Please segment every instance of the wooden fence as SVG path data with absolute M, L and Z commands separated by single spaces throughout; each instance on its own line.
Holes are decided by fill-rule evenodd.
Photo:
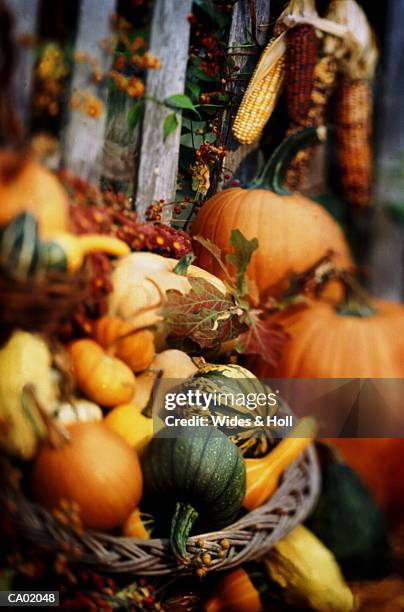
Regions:
M 167 96 L 183 92 L 187 63 L 190 26 L 186 18 L 192 8 L 192 0 L 154 0 L 150 32 L 150 51 L 161 59 L 161 70 L 149 70 L 146 86 L 146 102 L 142 125 L 127 137 L 124 151 L 107 132 L 106 110 L 97 118 L 89 118 L 70 109 L 68 103 L 62 111 L 66 119 L 61 138 L 61 162 L 85 179 L 98 182 L 101 176 L 129 178 L 133 188 L 133 197 L 139 217 L 143 217 L 149 203 L 162 198 L 173 202 L 176 192 L 176 180 L 180 143 L 180 125 L 173 136 L 163 141 L 163 124 L 169 110 L 153 102 L 152 98 L 164 100 Z M 378 205 L 372 250 L 372 286 L 379 296 L 397 299 L 403 298 L 404 287 L 403 268 L 404 241 L 402 226 L 390 220 L 382 211 L 383 205 L 391 199 L 401 197 L 404 173 L 392 171 L 391 157 L 404 161 L 404 122 L 401 110 L 400 76 L 404 62 L 404 47 L 401 43 L 400 24 L 404 23 L 404 9 L 401 2 L 389 1 L 391 37 L 385 49 L 385 98 L 379 106 L 381 124 L 378 134 L 379 171 L 376 189 Z M 228 53 L 234 56 L 240 68 L 241 77 L 229 84 L 235 101 L 241 93 L 256 62 L 262 45 L 266 44 L 274 17 L 270 0 L 238 0 L 234 7 L 228 35 Z M 116 0 L 79 0 L 79 12 L 75 45 L 76 50 L 86 52 L 96 59 L 102 70 L 106 70 L 111 59 L 99 43 L 101 39 L 108 37 L 110 29 L 110 18 L 116 7 Z M 258 150 L 256 145 L 240 146 L 230 136 L 229 123 L 233 109 L 229 110 L 223 120 L 222 131 L 228 150 L 224 163 L 230 174 L 243 180 L 251 178 L 256 166 Z M 20 54 L 15 87 L 16 100 L 24 119 L 28 121 L 33 78 L 34 50 L 25 47 Z M 36 34 L 40 0 L 8 0 L 15 14 L 17 34 Z M 82 86 L 86 77 L 83 66 L 75 64 L 70 85 L 71 91 Z M 106 105 L 108 98 L 105 84 L 86 84 Z M 121 132 L 126 130 L 126 109 L 113 121 L 113 130 Z M 320 161 L 316 168 L 317 180 L 322 167 Z M 167 208 L 164 220 L 170 223 L 170 214 Z M 216 189 L 226 186 L 219 182 Z

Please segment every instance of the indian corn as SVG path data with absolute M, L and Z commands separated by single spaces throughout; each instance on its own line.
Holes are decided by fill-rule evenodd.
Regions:
M 300 122 L 305 118 L 309 109 L 314 82 L 314 73 L 317 60 L 318 48 L 318 41 L 315 29 L 312 25 L 306 24 L 302 24 L 294 27 L 288 30 L 286 38 L 287 42 L 285 76 L 286 101 L 288 114 L 291 120 L 295 122 Z

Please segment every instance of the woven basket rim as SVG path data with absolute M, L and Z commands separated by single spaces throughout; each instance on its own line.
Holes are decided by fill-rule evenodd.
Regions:
M 77 534 L 57 521 L 49 511 L 28 499 L 20 489 L 10 488 L 5 493 L 6 500 L 13 505 L 12 520 L 22 536 L 34 544 L 43 546 L 54 551 L 62 550 L 70 561 L 111 573 L 128 573 L 155 576 L 167 574 L 188 574 L 194 572 L 197 559 L 201 552 L 209 552 L 213 560 L 208 571 L 226 570 L 263 555 L 275 544 L 306 519 L 319 495 L 321 477 L 315 447 L 311 444 L 285 472 L 278 488 L 271 498 L 260 507 L 247 513 L 230 525 L 219 531 L 194 535 L 189 538 L 187 544 L 190 559 L 187 565 L 180 564 L 173 556 L 167 538 L 155 538 L 146 540 L 114 535 L 90 530 Z M 230 542 L 226 556 L 222 558 L 217 555 L 221 549 L 220 542 L 225 538 Z M 204 543 L 202 550 L 198 543 L 201 539 Z

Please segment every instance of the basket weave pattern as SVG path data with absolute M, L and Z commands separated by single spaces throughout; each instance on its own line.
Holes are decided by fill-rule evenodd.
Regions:
M 37 545 L 42 545 L 52 550 L 74 550 L 71 560 L 81 564 L 92 566 L 99 571 L 140 574 L 146 576 L 187 573 L 191 571 L 201 550 L 198 541 L 203 539 L 203 550 L 209 552 L 212 558 L 210 570 L 229 569 L 261 556 L 307 517 L 317 498 L 320 486 L 320 473 L 315 450 L 312 445 L 287 469 L 277 490 L 267 503 L 245 515 L 234 523 L 219 531 L 190 537 L 187 544 L 191 562 L 187 565 L 180 565 L 171 553 L 168 539 L 141 540 L 127 537 L 118 537 L 103 533 L 87 531 L 80 535 L 60 523 L 45 509 L 27 499 L 20 490 L 8 489 L 5 497 L 13 507 L 12 519 L 20 535 Z M 226 538 L 230 544 L 225 557 L 219 557 L 220 542 Z

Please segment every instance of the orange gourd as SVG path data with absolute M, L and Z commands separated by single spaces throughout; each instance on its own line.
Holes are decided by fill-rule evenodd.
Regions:
M 117 317 L 104 316 L 95 322 L 93 330 L 93 335 L 96 341 L 111 354 L 113 354 L 124 362 L 135 372 L 141 372 L 148 368 L 153 360 L 155 355 L 155 346 L 153 333 L 149 330 L 136 330 L 133 325 Z
M 291 435 L 284 439 L 269 453 L 261 458 L 257 458 L 245 459 L 246 475 L 246 491 L 243 503 L 243 506 L 250 511 L 264 504 L 275 491 L 278 485 L 279 480 L 282 474 L 289 466 L 313 441 L 317 428 L 314 420 L 308 417 L 301 419 L 294 429 Z
M 134 509 L 125 522 L 123 528 L 123 534 L 125 537 L 129 537 L 146 540 L 150 539 L 150 533 L 147 527 L 147 525 L 151 523 L 153 519 L 147 520 L 146 516 L 140 512 L 139 508 Z
M 70 439 L 57 448 L 44 444 L 40 450 L 34 464 L 32 476 L 32 487 L 35 499 L 45 507 L 51 509 L 58 507 L 63 500 L 79 504 L 80 518 L 84 527 L 88 528 L 109 530 L 122 525 L 132 510 L 138 505 L 143 491 L 142 474 L 137 454 L 124 440 L 101 423 L 79 423 L 67 427 Z
M 402 423 L 402 384 L 399 380 L 404 378 L 404 305 L 381 300 L 371 299 L 368 304 L 373 310 L 365 309 L 364 316 L 360 316 L 361 304 L 350 304 L 355 309 L 349 314 L 349 302 L 339 307 L 326 303 L 311 301 L 306 309 L 281 311 L 275 318 L 290 336 L 285 345 L 282 357 L 277 367 L 273 368 L 258 358 L 250 359 L 248 365 L 258 377 L 267 378 L 341 379 L 347 378 L 398 379 L 389 381 L 372 382 L 386 408 L 386 417 L 382 427 L 386 424 L 388 416 L 390 423 Z M 401 468 L 404 457 L 404 440 L 395 438 L 390 439 L 376 438 L 334 438 L 330 440 L 341 450 L 345 460 L 358 472 L 372 491 L 379 505 L 391 515 L 398 515 L 404 508 L 404 474 Z
M 48 238 L 54 234 L 67 231 L 69 226 L 68 205 L 68 196 L 58 179 L 47 169 L 32 157 L 24 157 L 21 153 L 10 150 L 4 149 L 0 151 L 0 226 L 8 224 L 15 216 L 24 211 L 31 212 L 37 219 L 39 223 L 39 230 L 41 238 Z
M 215 588 L 213 593 L 204 604 L 204 608 L 205 612 L 260 612 L 262 609 L 259 593 L 253 584 L 248 574 L 244 569 L 240 567 L 226 574 L 220 578 Z
M 192 234 L 210 240 L 225 253 L 231 252 L 230 237 L 232 230 L 239 229 L 248 239 L 257 238 L 259 245 L 252 258 L 247 274 L 257 288 L 262 303 L 269 296 L 279 297 L 287 287 L 289 276 L 303 272 L 332 250 L 335 264 L 341 267 L 348 267 L 352 265 L 352 259 L 341 229 L 337 223 L 321 205 L 297 193 L 286 195 L 282 188 L 277 186 L 278 174 L 269 183 L 265 174 L 264 179 L 254 183 L 259 187 L 249 189 L 231 188 L 218 193 L 208 200 L 199 211 L 192 228 Z M 194 248 L 198 265 L 216 275 L 223 278 L 223 272 L 210 252 L 195 240 Z M 266 172 L 271 175 L 272 167 L 283 166 L 279 162 L 279 156 L 286 153 L 282 150 L 271 158 Z M 296 145 L 291 150 L 296 154 Z M 301 143 L 302 137 L 296 142 Z
M 77 385 L 89 399 L 103 406 L 110 407 L 130 402 L 134 393 L 136 382 L 134 374 L 124 362 L 117 358 L 107 354 L 101 346 L 91 339 L 81 339 L 70 343 L 69 352 Z

